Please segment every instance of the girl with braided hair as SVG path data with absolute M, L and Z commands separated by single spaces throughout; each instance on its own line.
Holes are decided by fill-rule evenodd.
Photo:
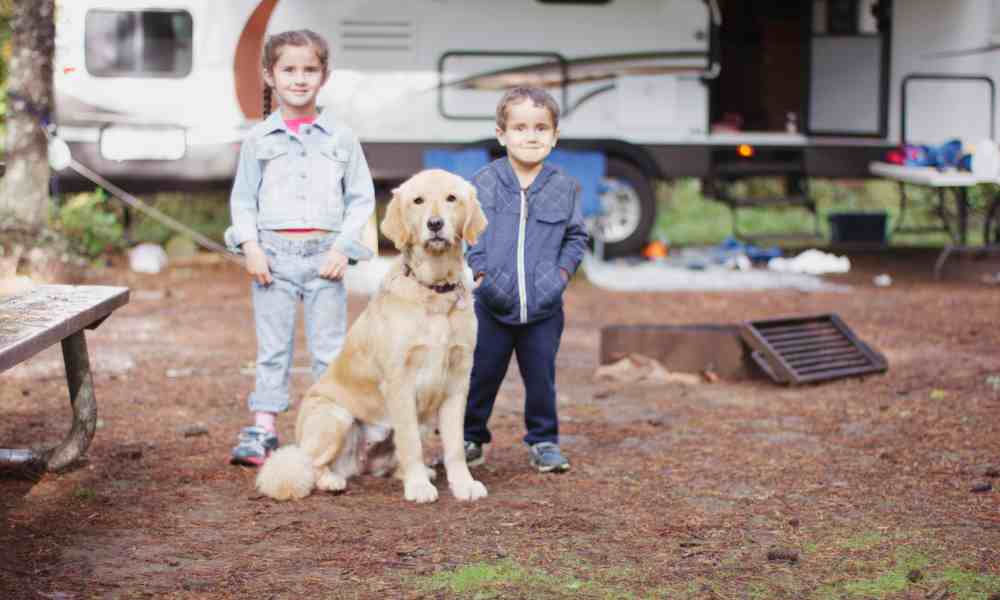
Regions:
M 262 55 L 264 119 L 251 130 L 242 146 L 230 202 L 232 225 L 225 234 L 229 248 L 244 254 L 251 283 L 257 341 L 255 388 L 247 399 L 256 423 L 242 429 L 229 461 L 235 464 L 259 466 L 278 445 L 275 416 L 289 408 L 289 374 L 292 363 L 297 306 L 303 302 L 307 343 L 312 359 L 312 374 L 317 380 L 341 349 L 346 331 L 346 291 L 342 280 L 349 260 L 368 260 L 373 253 L 360 242 L 362 232 L 374 209 L 374 186 L 360 143 L 355 134 L 330 112 L 317 106 L 317 94 L 330 75 L 330 50 L 324 38 L 307 29 L 278 33 L 269 37 Z

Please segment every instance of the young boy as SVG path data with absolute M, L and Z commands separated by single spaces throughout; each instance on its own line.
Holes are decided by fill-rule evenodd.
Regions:
M 582 219 L 578 183 L 544 161 L 558 141 L 559 106 L 543 89 L 519 87 L 507 92 L 497 106 L 496 137 L 508 154 L 482 169 L 472 180 L 490 225 L 466 254 L 476 282 L 475 302 L 478 330 L 464 429 L 466 457 L 470 467 L 484 463 L 483 445 L 492 441 L 487 425 L 498 391 L 514 351 L 525 386 L 525 419 L 531 464 L 541 472 L 561 472 L 569 469 L 569 463 L 559 449 L 555 380 L 555 362 L 564 323 L 562 294 L 582 259 L 588 237 Z

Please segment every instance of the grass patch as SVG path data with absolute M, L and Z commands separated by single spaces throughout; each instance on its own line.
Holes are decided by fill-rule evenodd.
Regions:
M 902 551 L 897 554 L 897 559 L 894 566 L 891 570 L 872 579 L 849 582 L 844 585 L 842 589 L 849 597 L 876 598 L 883 598 L 890 594 L 902 591 L 913 583 L 907 578 L 911 571 L 925 569 L 930 563 L 930 559 L 922 554 Z
M 921 598 L 929 592 L 942 592 L 946 590 L 949 598 L 957 600 L 987 600 L 990 594 L 1000 591 L 1000 576 L 973 572 L 953 566 L 936 566 L 933 557 L 909 547 L 903 547 L 896 551 L 892 566 L 870 578 L 852 580 L 824 585 L 819 591 L 818 597 L 825 600 L 844 599 L 878 599 L 896 597 L 908 589 L 918 590 Z M 910 574 L 918 571 L 921 575 L 911 580 Z
M 1000 575 L 976 573 L 955 568 L 948 568 L 943 571 L 937 581 L 947 585 L 950 591 L 954 593 L 959 600 L 987 600 L 992 593 L 1000 593 Z
M 609 599 L 634 600 L 665 597 L 663 590 L 649 591 L 642 573 L 633 568 L 616 566 L 605 568 L 597 568 L 576 557 L 565 557 L 554 573 L 539 568 L 526 566 L 511 559 L 489 562 L 476 562 L 452 570 L 439 572 L 432 575 L 410 579 L 410 584 L 424 593 L 444 594 L 443 597 L 484 600 L 499 598 L 542 599 L 560 598 Z M 625 586 L 630 584 L 641 586 L 645 590 L 642 594 L 629 591 Z M 573 573 L 584 572 L 588 574 L 585 579 Z
M 568 578 L 551 574 L 539 569 L 525 567 L 509 559 L 491 563 L 483 562 L 469 564 L 452 571 L 437 573 L 418 583 L 418 587 L 426 591 L 447 592 L 459 597 L 483 600 L 503 597 L 515 591 L 519 597 L 532 598 L 572 597 L 590 588 L 588 583 L 572 577 Z
M 94 489 L 86 487 L 79 487 L 75 489 L 74 494 L 75 498 L 82 501 L 89 502 L 96 500 L 97 496 L 96 492 Z
M 885 539 L 882 533 L 875 531 L 867 531 L 845 540 L 841 543 L 841 547 L 850 550 L 859 551 L 871 549 L 881 544 Z

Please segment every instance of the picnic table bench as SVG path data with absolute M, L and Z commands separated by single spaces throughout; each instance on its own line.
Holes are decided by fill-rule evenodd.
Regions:
M 61 343 L 73 416 L 72 427 L 63 441 L 54 448 L 41 450 L 23 449 L 0 449 L 0 466 L 17 470 L 61 470 L 71 465 L 84 455 L 93 437 L 98 419 L 90 364 L 84 330 L 96 328 L 116 309 L 129 301 L 129 288 L 102 286 L 41 285 L 14 295 L 0 298 L 0 374 L 28 359 L 57 342 Z

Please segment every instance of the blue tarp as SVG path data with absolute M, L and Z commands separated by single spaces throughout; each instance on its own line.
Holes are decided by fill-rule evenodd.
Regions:
M 581 207 L 584 217 L 591 217 L 600 215 L 602 211 L 600 197 L 603 190 L 603 179 L 605 175 L 607 162 L 604 154 L 600 152 L 588 151 L 571 151 L 555 149 L 550 155 L 548 160 L 568 175 L 575 178 L 581 184 Z
M 556 149 L 550 154 L 548 161 L 578 181 L 581 186 L 581 206 L 584 217 L 598 216 L 601 212 L 600 196 L 603 191 L 603 181 L 606 171 L 606 158 L 603 153 L 592 151 L 572 151 Z M 440 168 L 469 179 L 481 168 L 490 162 L 486 148 L 470 148 L 458 150 L 438 149 L 425 150 L 423 157 L 424 168 Z
M 470 181 L 477 171 L 490 162 L 488 151 L 484 148 L 470 148 L 459 150 L 435 149 L 425 150 L 423 156 L 424 169 L 430 169 L 434 168 L 446 170 Z

